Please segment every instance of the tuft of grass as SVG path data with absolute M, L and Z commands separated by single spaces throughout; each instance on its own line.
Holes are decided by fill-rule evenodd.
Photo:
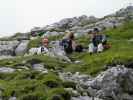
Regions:
M 37 38 L 33 40 L 30 40 L 29 44 L 28 45 L 28 49 L 41 46 L 41 42 L 42 38 L 40 37 Z
M 110 29 L 106 31 L 105 30 L 105 34 L 107 34 L 110 38 L 119 40 L 120 39 L 125 39 L 123 40 L 127 39 L 131 39 L 133 36 L 132 32 L 133 34 L 133 21 L 127 21 L 129 22 L 125 22 L 124 25 L 120 25 L 122 26 L 115 28 L 117 29 Z

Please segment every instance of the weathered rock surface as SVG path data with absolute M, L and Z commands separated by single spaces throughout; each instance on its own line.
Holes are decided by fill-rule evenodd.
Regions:
M 77 92 L 81 93 L 85 92 L 83 93 L 89 94 L 89 97 L 85 97 L 89 99 L 84 99 L 87 100 L 92 100 L 88 98 L 94 97 L 99 98 L 103 100 L 132 100 L 133 98 L 133 90 L 132 86 L 133 82 L 133 69 L 127 68 L 123 66 L 116 66 L 118 67 L 113 67 L 103 72 L 96 77 L 94 78 L 92 78 L 86 75 L 81 75 L 77 72 L 78 73 L 73 74 L 69 72 L 70 73 L 60 73 L 59 75 L 61 79 L 65 81 L 69 81 L 77 83 L 76 90 Z M 78 100 L 82 100 L 81 97 L 83 95 L 81 95 L 77 97 L 73 97 L 75 98 Z
M 133 6 L 128 6 L 128 7 L 124 9 L 125 8 L 123 8 L 116 12 L 116 16 L 127 17 L 127 16 L 131 16 L 133 19 Z
M 17 98 L 15 97 L 10 97 L 9 100 L 17 100 Z
M 32 66 L 34 70 L 39 71 L 43 73 L 48 73 L 48 71 L 45 67 L 44 69 L 44 65 L 40 64 L 33 64 Z
M 118 100 L 124 100 L 124 98 L 123 94 L 127 93 L 128 97 L 132 97 L 133 90 L 132 86 L 133 82 L 133 71 L 132 69 L 128 69 L 123 66 L 118 66 L 120 67 L 114 67 L 110 69 L 106 70 L 108 71 L 103 72 L 97 76 L 97 77 L 93 79 L 95 80 L 89 81 L 88 80 L 87 85 L 91 87 L 92 89 L 96 89 L 97 92 L 95 94 L 96 97 L 103 98 L 105 100 L 111 100 L 109 99 Z M 129 100 L 131 99 L 126 99 Z
M 22 35 L 17 35 L 19 36 L 15 37 L 15 40 L 9 41 L 0 41 L 0 56 L 9 56 L 22 55 L 26 53 L 28 44 L 29 42 L 28 38 L 28 34 L 20 34 Z M 18 40 L 22 40 L 23 41 L 18 41 Z
M 28 33 L 19 33 L 13 37 L 13 39 L 21 41 L 19 40 L 29 40 L 30 36 Z
M 27 48 L 29 42 L 28 42 L 30 38 L 29 35 L 30 37 L 29 33 L 18 33 L 14 35 L 15 36 L 9 37 L 12 39 L 8 41 L 6 38 L 6 40 L 4 39 L 0 41 L 0 56 L 10 56 L 21 55 L 25 53 L 26 52 L 26 48 Z
M 16 70 L 15 69 L 6 67 L 0 67 L 0 73 L 12 73 Z
M 45 27 L 40 28 L 42 27 L 33 27 L 35 28 L 31 29 L 31 33 L 39 34 L 37 33 L 42 32 L 46 33 L 45 35 L 49 36 L 53 36 L 57 35 L 64 34 L 65 31 L 68 30 L 72 30 L 70 31 L 76 32 L 77 29 L 79 30 L 77 32 L 84 33 L 88 31 L 84 30 L 86 31 L 82 31 L 85 29 L 82 28 L 83 26 L 93 22 L 96 22 L 98 19 L 93 16 L 88 17 L 84 15 L 83 16 L 71 18 L 67 18 L 63 19 L 60 21 L 51 25 L 48 25 Z
M 21 42 L 17 47 L 15 51 L 15 54 L 18 56 L 23 55 L 27 52 L 29 40 L 25 40 L 21 41 Z
M 20 42 L 15 40 L 13 41 L 0 41 L 0 56 L 5 56 L 3 55 L 7 56 L 11 56 L 15 55 L 14 49 L 15 51 L 15 49 L 19 43 Z
M 96 26 L 100 28 L 105 28 L 103 27 L 107 28 L 111 28 L 116 27 L 122 24 L 122 22 L 121 18 L 117 17 L 110 17 L 106 18 L 102 20 L 95 23 L 95 27 Z
M 66 31 L 67 30 L 69 30 L 80 36 L 83 35 L 89 31 L 89 30 L 95 28 L 93 27 L 98 27 L 100 29 L 107 28 L 111 28 L 116 27 L 122 24 L 125 19 L 133 19 L 133 6 L 129 6 L 126 8 L 124 8 L 111 15 L 105 16 L 104 18 L 100 19 L 93 16 L 87 17 L 89 16 L 83 15 L 79 17 L 67 18 L 63 19 L 60 21 L 56 23 L 49 25 L 48 25 L 44 27 L 36 27 L 32 29 L 31 28 L 31 33 L 34 32 L 37 34 L 39 32 L 50 33 L 46 35 L 48 36 L 59 35 Z
M 70 100 L 103 100 L 98 98 L 86 96 L 81 96 L 79 97 L 72 97 L 72 99 Z

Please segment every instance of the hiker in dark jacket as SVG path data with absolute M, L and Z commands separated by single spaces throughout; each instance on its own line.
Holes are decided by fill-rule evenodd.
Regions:
M 91 42 L 89 45 L 89 53 L 100 52 L 102 52 L 104 48 L 103 45 L 104 44 L 106 44 L 106 40 L 107 42 L 106 37 L 105 35 L 100 33 L 98 29 L 99 28 L 94 28 L 94 30 L 88 34 L 90 34 L 92 36 L 90 37 L 91 39 L 90 38 Z
M 73 52 L 74 50 L 75 52 L 76 47 L 75 36 L 74 38 L 74 33 L 70 32 L 67 32 L 66 36 L 65 36 L 61 42 L 61 46 L 63 47 L 65 52 L 69 54 Z

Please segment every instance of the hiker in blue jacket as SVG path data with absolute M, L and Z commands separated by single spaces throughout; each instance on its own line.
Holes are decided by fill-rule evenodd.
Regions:
M 95 52 L 99 52 L 99 53 L 103 51 L 104 49 L 103 45 L 106 44 L 107 40 L 105 35 L 100 33 L 98 28 L 93 28 L 95 29 L 91 32 L 88 33 L 91 35 L 90 39 L 91 43 L 89 45 L 89 53 L 91 54 Z

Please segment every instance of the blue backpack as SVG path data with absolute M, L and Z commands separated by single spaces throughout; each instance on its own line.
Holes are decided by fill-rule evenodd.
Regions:
M 72 45 L 72 41 L 69 39 L 63 39 L 61 42 L 61 46 L 63 46 L 65 52 L 68 53 L 72 53 L 73 52 Z

